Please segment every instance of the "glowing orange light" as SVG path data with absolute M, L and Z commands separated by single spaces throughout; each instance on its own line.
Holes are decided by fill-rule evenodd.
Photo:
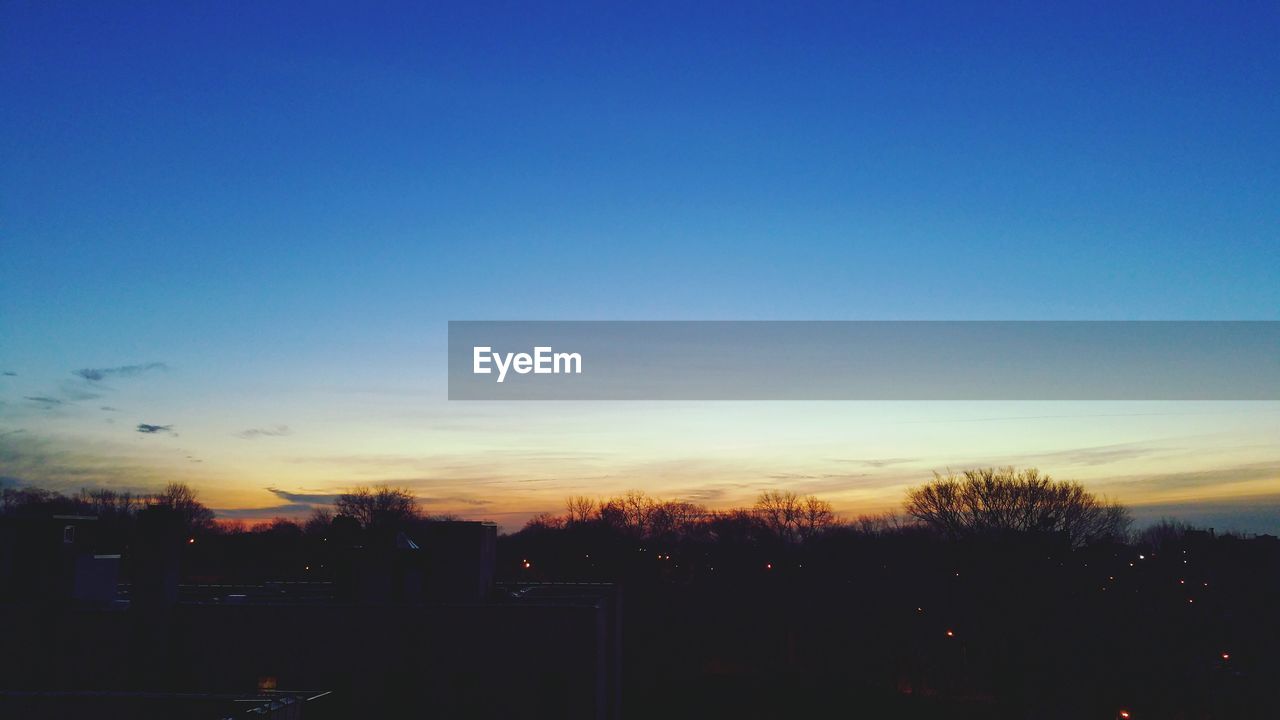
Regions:
M 527 569 L 531 567 L 531 562 L 526 559 L 521 562 L 523 563 L 522 564 L 523 568 Z
M 190 538 L 188 538 L 188 544 L 193 544 L 195 543 L 195 539 L 192 537 Z
M 1128 711 L 1122 710 L 1120 711 L 1119 712 L 1119 717 L 1123 719 L 1127 719 L 1131 717 L 1130 713 Z
M 946 630 L 946 636 L 949 637 L 954 637 L 954 631 L 950 630 Z
M 771 570 L 773 566 L 772 565 L 771 563 L 766 563 L 766 566 L 765 566 L 767 570 Z
M 1230 659 L 1230 654 L 1225 652 L 1221 654 L 1221 658 L 1225 661 Z

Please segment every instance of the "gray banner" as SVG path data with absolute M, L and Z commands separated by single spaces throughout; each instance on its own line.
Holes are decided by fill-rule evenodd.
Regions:
M 1273 400 L 1280 399 L 1280 322 L 1268 321 L 624 321 L 450 321 L 447 369 L 450 400 Z

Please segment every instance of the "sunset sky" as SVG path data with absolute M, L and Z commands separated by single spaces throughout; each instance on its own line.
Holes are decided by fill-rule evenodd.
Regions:
M 1280 402 L 703 403 L 471 403 L 446 401 L 446 321 L 493 319 L 1225 319 L 1280 320 L 1280 9 L 1274 4 L 1001 6 L 920 10 L 903 4 L 794 10 L 709 3 L 576 4 L 534 14 L 518 6 L 470 4 L 331 10 L 233 2 L 180 13 L 169 3 L 4 3 L 0 10 L 0 484 L 74 489 L 103 485 L 143 492 L 171 479 L 190 482 L 222 517 L 302 516 L 352 484 L 391 483 L 414 489 L 428 510 L 496 520 L 509 530 L 575 494 L 607 494 L 635 488 L 719 507 L 749 502 L 766 487 L 820 494 L 848 516 L 900 507 L 903 490 L 941 471 L 991 464 L 1032 466 L 1131 504 L 1140 521 L 1170 514 L 1225 529 L 1280 533 Z

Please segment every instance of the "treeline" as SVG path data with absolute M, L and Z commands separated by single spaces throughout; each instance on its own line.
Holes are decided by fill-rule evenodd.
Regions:
M 166 485 L 155 493 L 145 494 L 101 488 L 83 489 L 72 495 L 35 487 L 4 488 L 0 495 L 0 517 L 18 517 L 35 514 L 59 514 L 92 516 L 98 518 L 102 536 L 108 538 L 123 537 L 129 535 L 140 516 L 164 513 L 175 517 L 187 534 L 208 533 L 217 529 L 214 512 L 201 502 L 195 490 L 186 484 L 174 482 Z
M 391 487 L 359 487 L 337 497 L 333 508 L 318 508 L 306 519 L 277 518 L 251 525 L 239 520 L 217 519 L 192 487 L 181 483 L 170 483 L 156 493 L 134 493 L 103 489 L 85 489 L 73 495 L 35 487 L 6 488 L 0 491 L 0 525 L 48 518 L 52 515 L 82 515 L 96 518 L 88 535 L 94 552 L 123 554 L 122 578 L 127 581 L 133 572 L 132 562 L 139 546 L 168 541 L 181 546 L 181 569 L 183 582 L 260 582 L 268 580 L 332 580 L 333 558 L 345 548 L 361 545 L 395 547 L 400 533 L 414 538 L 423 524 L 449 518 L 425 514 L 410 490 Z M 152 531 L 163 528 L 159 535 Z
M 1057 481 L 1033 468 L 1022 470 L 1010 467 L 967 470 L 960 474 L 936 475 L 932 481 L 906 491 L 902 511 L 842 519 L 826 499 L 783 490 L 765 490 L 749 508 L 713 509 L 699 503 L 654 497 L 636 489 L 610 498 L 568 497 L 563 514 L 542 513 L 529 520 L 519 534 L 538 534 L 573 528 L 590 528 L 629 538 L 676 541 L 803 544 L 823 535 L 855 533 L 865 535 L 929 533 L 952 539 L 1035 535 L 1057 538 L 1074 547 L 1103 540 L 1160 544 L 1162 537 L 1180 537 L 1190 526 L 1169 520 L 1133 536 L 1131 516 L 1123 505 L 1095 495 L 1076 482 Z M 127 535 L 140 513 L 159 511 L 176 512 L 189 535 L 197 536 L 269 533 L 278 536 L 409 532 L 422 523 L 457 518 L 426 513 L 411 490 L 393 487 L 357 487 L 337 497 L 332 508 L 317 508 L 305 520 L 281 517 L 251 525 L 243 521 L 218 519 L 190 486 L 175 482 L 150 495 L 90 488 L 71 495 L 34 487 L 6 488 L 0 494 L 0 517 L 35 512 L 94 515 L 100 519 L 106 537 Z
M 829 532 L 875 534 L 929 531 L 954 539 L 1030 534 L 1060 538 L 1073 547 L 1102 540 L 1128 541 L 1132 522 L 1126 507 L 1095 495 L 1076 482 L 1057 481 L 1033 468 L 1024 470 L 1009 467 L 976 469 L 945 476 L 935 474 L 933 481 L 907 491 L 903 514 L 864 515 L 848 521 L 838 517 L 829 501 L 788 491 L 768 490 L 761 493 L 751 507 L 715 511 L 697 503 L 656 498 L 637 490 L 609 498 L 569 497 L 562 515 L 543 513 L 531 519 L 522 532 L 536 533 L 589 525 L 640 538 L 673 540 L 686 539 L 713 539 L 772 541 L 803 543 Z
M 666 500 L 650 496 L 635 489 L 620 496 L 597 499 L 585 496 L 570 497 L 566 502 L 566 512 L 562 515 L 544 513 L 534 517 L 525 525 L 525 530 L 535 532 L 579 526 L 593 526 L 615 530 L 621 534 L 637 538 L 664 539 L 765 536 L 790 542 L 806 540 L 840 523 L 830 503 L 811 495 L 801 496 L 793 492 L 773 490 L 762 492 L 751 508 L 712 510 L 701 504 L 680 500 Z
M 389 529 L 402 530 L 418 522 L 454 519 L 451 515 L 429 515 L 423 511 L 416 497 L 408 489 L 391 487 L 358 487 L 337 497 L 333 509 L 317 508 L 304 520 L 280 517 L 252 524 L 236 519 L 217 519 L 214 511 L 203 503 L 194 489 L 185 483 L 171 482 L 155 493 L 136 493 L 102 488 L 84 489 L 72 494 L 30 486 L 4 488 L 0 493 L 0 517 L 17 517 L 34 514 L 66 514 L 94 516 L 108 524 L 131 524 L 143 513 L 164 511 L 177 513 L 184 528 L 194 535 L 213 535 L 274 531 L 327 532 L 334 520 L 368 530 Z

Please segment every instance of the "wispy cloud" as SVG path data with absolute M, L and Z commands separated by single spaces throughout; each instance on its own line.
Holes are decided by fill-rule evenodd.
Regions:
M 278 517 L 299 518 L 310 513 L 314 509 L 311 505 L 303 503 L 290 503 L 286 504 L 251 508 L 213 508 L 215 515 L 221 518 L 243 520 L 268 520 Z
M 1231 531 L 1280 533 L 1280 494 L 1271 494 L 1216 501 L 1189 501 L 1131 506 L 1131 511 L 1140 524 L 1148 524 L 1163 518 L 1175 518 L 1201 526 L 1212 527 L 1221 532 Z
M 1216 500 L 1229 500 L 1259 493 L 1274 492 L 1280 485 L 1280 459 L 1226 467 L 1207 468 L 1193 471 L 1141 474 L 1101 478 L 1095 481 L 1096 485 L 1107 492 L 1115 493 L 1133 505 L 1146 505 L 1173 502 L 1206 502 Z
M 877 468 L 882 468 L 897 465 L 918 462 L 922 458 L 891 458 L 869 459 L 855 459 L 835 458 L 835 462 L 858 464 L 866 467 Z
M 71 402 L 76 402 L 96 399 L 102 397 L 101 393 L 96 390 L 100 387 L 91 384 L 87 386 L 83 383 L 77 383 L 74 381 L 65 381 L 60 384 L 59 392 L 62 397 Z
M 59 382 L 57 388 L 40 395 L 25 396 L 25 399 L 42 407 L 47 410 L 62 406 L 71 407 L 76 403 L 103 398 L 103 391 L 110 390 L 102 381 L 114 378 L 127 378 L 137 376 L 151 371 L 167 369 L 167 365 L 160 362 L 104 368 L 85 368 L 71 372 L 80 380 L 65 379 Z M 3 375 L 16 376 L 13 371 L 5 371 Z
M 475 507 L 481 507 L 491 505 L 492 501 L 461 495 L 453 496 L 419 498 L 420 501 L 426 504 L 440 504 L 445 505 L 460 504 Z
M 136 426 L 136 432 L 147 434 L 173 434 L 172 425 L 160 425 L 141 423 Z
M 265 437 L 280 437 L 292 435 L 292 430 L 286 425 L 277 425 L 269 428 L 250 428 L 236 433 L 235 436 L 244 439 L 255 439 Z
M 4 475 L 20 483 L 72 493 L 84 487 L 106 487 L 134 492 L 145 492 L 172 479 L 170 468 L 151 457 L 139 456 L 134 448 L 123 445 L 107 443 L 70 442 L 38 436 L 29 432 L 0 434 L 0 467 Z
M 1116 445 L 1077 448 L 1038 454 L 1033 458 L 1043 463 L 1093 466 L 1143 458 L 1161 454 L 1167 450 L 1164 446 L 1150 443 L 1129 443 Z
M 334 504 L 340 495 L 336 493 L 292 492 L 273 487 L 267 487 L 266 490 L 283 500 L 293 503 L 300 503 L 324 505 L 330 505 Z
M 48 396 L 24 396 L 24 399 L 42 406 L 49 408 L 62 405 L 66 402 L 60 399 Z
M 149 363 L 128 365 L 104 368 L 84 368 L 73 372 L 73 374 L 91 382 L 99 382 L 109 378 L 125 378 L 134 377 L 152 371 L 169 369 L 164 362 L 151 362 Z

